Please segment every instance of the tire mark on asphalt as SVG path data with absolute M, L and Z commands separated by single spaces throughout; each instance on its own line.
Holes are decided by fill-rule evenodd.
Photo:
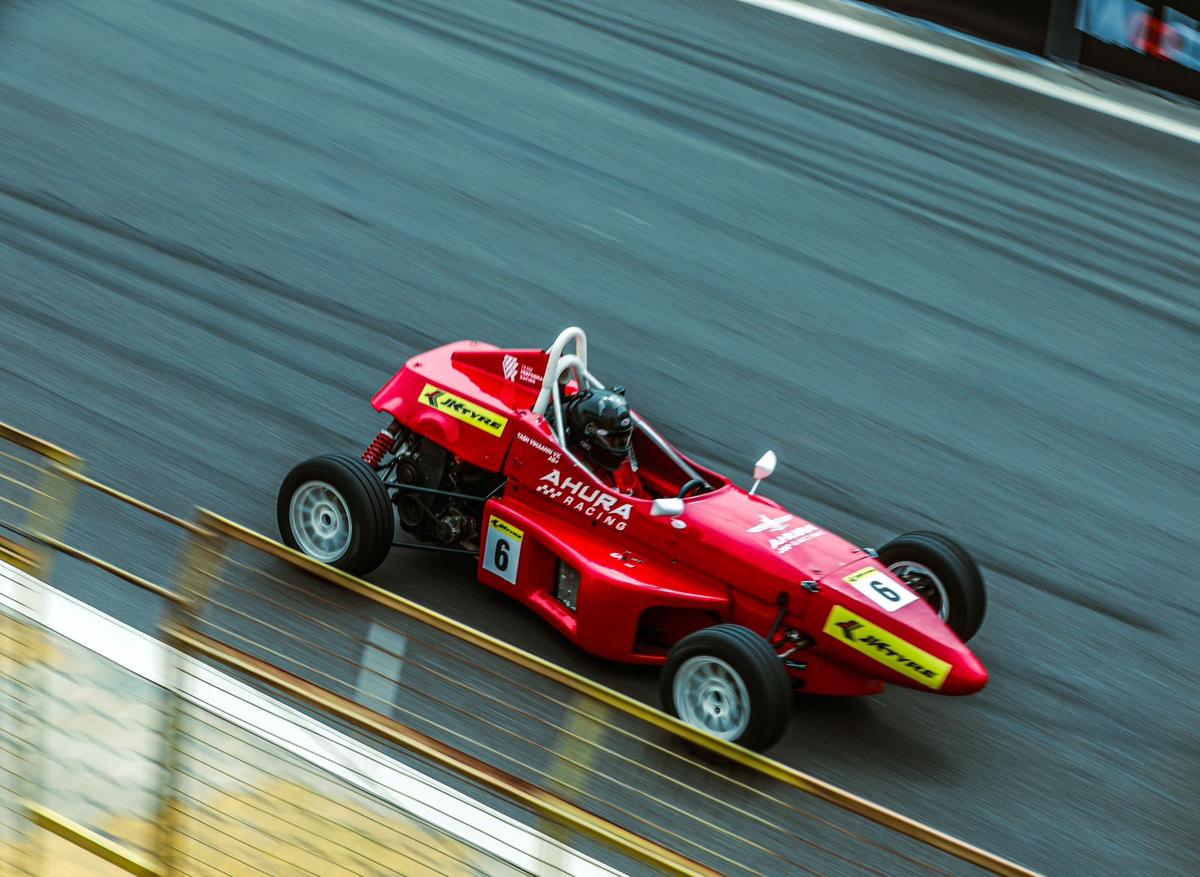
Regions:
M 1047 261 L 1031 261 L 1036 268 L 1052 267 L 1056 261 L 1089 272 L 1091 266 L 1073 255 L 1074 250 L 1089 249 L 1098 254 L 1120 246 L 1132 271 L 1119 277 L 1131 287 L 1161 275 L 1185 285 L 1191 281 L 1191 262 L 1169 251 L 1142 255 L 1142 248 L 1130 249 L 1128 236 L 1137 234 L 1145 244 L 1157 239 L 1153 233 L 1109 215 L 1104 222 L 1079 223 L 1062 214 L 1062 203 L 1054 203 L 1060 212 L 1055 214 L 1030 204 L 1030 196 L 1046 192 L 1028 187 L 1018 190 L 1021 195 L 1007 198 L 957 179 L 952 186 L 940 185 L 939 174 L 932 175 L 927 162 L 900 175 L 893 156 L 886 175 L 871 181 L 873 187 L 888 194 L 887 205 L 904 212 L 914 202 L 943 222 L 976 228 L 987 236 L 974 238 L 988 247 L 1012 237 L 1024 249 L 1042 252 Z M 793 156 L 767 145 L 764 138 L 756 142 L 740 138 L 749 153 L 757 149 L 774 156 L 776 166 L 802 175 L 806 167 L 818 163 L 824 173 L 822 179 L 841 178 L 843 192 L 863 197 L 859 176 L 845 173 L 845 160 L 855 158 L 860 169 L 877 167 L 876 154 L 843 139 L 823 138 L 774 117 L 768 118 L 716 100 L 714 95 L 686 92 L 644 75 L 635 77 L 598 64 L 583 65 L 580 58 L 546 46 L 520 31 L 481 24 L 472 19 L 475 47 L 496 53 L 490 44 L 498 40 L 527 52 L 539 51 L 539 72 L 547 71 L 543 56 L 558 60 L 560 77 L 580 87 L 598 88 L 602 79 L 685 106 L 695 114 L 695 120 L 679 119 L 679 125 L 736 143 L 739 139 L 731 132 L 739 128 L 756 131 L 763 138 L 785 136 L 793 145 L 804 146 L 805 154 Z M 1070 229 L 1066 247 L 1050 250 L 1040 245 L 1047 235 L 1023 234 L 1018 231 L 1035 219 L 1042 222 L 1042 231 Z M 444 25 L 443 38 L 452 39 L 464 15 L 437 12 L 429 4 L 411 3 L 405 8 L 418 8 Z M 913 126 L 891 126 L 889 136 L 932 156 Z M 1010 221 L 1004 224 L 988 223 L 978 218 L 979 207 L 989 203 L 1005 211 Z M 367 0 L 344 0 L 378 10 L 380 14 L 410 23 L 417 19 L 384 7 Z M 989 179 L 1015 185 L 1014 178 L 984 172 L 985 162 L 955 163 Z M 795 92 L 763 89 L 760 84 L 741 76 L 740 83 L 795 103 Z M 961 195 L 969 195 L 974 212 L 950 212 L 936 205 L 968 201 Z M 729 128 L 702 127 L 697 120 L 705 114 L 725 123 Z M 588 82 L 565 73 L 566 68 L 584 69 L 593 76 Z M 636 41 L 636 45 L 679 58 L 651 41 Z M 1104 227 L 1115 219 L 1120 236 L 1109 234 Z M 1182 252 L 1194 256 L 1200 252 L 1188 250 L 1189 235 L 1183 237 Z M 1143 215 L 1143 221 L 1161 216 L 1160 207 Z M 529 65 L 536 63 L 509 55 L 505 58 Z M 871 116 L 861 115 L 852 121 L 860 126 Z M 890 184 L 897 179 L 909 185 L 903 190 Z M 560 10 L 550 14 L 578 21 Z M 1060 271 L 1063 280 L 1072 280 L 1071 271 Z M 1006 251 L 1011 256 L 1023 257 L 1023 251 Z M 605 92 L 612 99 L 621 99 L 616 91 Z M 727 69 L 711 71 L 732 78 Z M 828 162 L 827 157 L 837 155 L 838 163 Z M 939 159 L 954 163 L 944 153 Z M 1186 300 L 1179 298 L 1174 303 L 1182 306 Z M 648 116 L 656 115 L 642 106 Z
M 935 115 L 918 118 L 897 113 L 892 102 L 873 100 L 859 92 L 837 90 L 818 80 L 797 78 L 755 63 L 751 57 L 728 54 L 715 45 L 702 45 L 668 30 L 632 24 L 617 16 L 561 0 L 549 5 L 541 0 L 513 0 L 520 5 L 535 8 L 547 14 L 586 25 L 650 51 L 683 61 L 720 77 L 734 80 L 756 91 L 782 99 L 833 118 L 864 133 L 885 132 L 889 140 L 899 140 L 926 155 L 983 173 L 995 166 L 993 155 L 1011 159 L 1026 175 L 1031 165 L 1048 172 L 1048 178 L 1076 182 L 1080 209 L 1086 209 L 1100 193 L 1112 195 L 1111 203 L 1127 211 L 1132 203 L 1142 208 L 1140 217 L 1162 222 L 1167 215 L 1177 221 L 1163 230 L 1187 238 L 1194 222 L 1194 200 L 1152 183 L 1119 174 L 1115 168 L 1106 167 L 1103 173 L 1086 175 L 1086 168 L 1043 149 L 1038 142 L 1015 142 L 991 132 L 986 138 L 965 125 L 953 127 L 942 124 Z M 1090 216 L 1105 223 L 1114 223 L 1130 233 L 1137 233 L 1140 227 L 1108 212 L 1097 210 Z M 1181 243 L 1189 255 L 1200 256 L 1200 247 L 1190 247 L 1185 239 Z M 618 26 L 600 27 L 586 24 L 591 21 L 616 22 Z M 1007 177 L 995 172 L 991 179 L 1003 180 Z M 627 33 L 639 34 L 635 40 Z

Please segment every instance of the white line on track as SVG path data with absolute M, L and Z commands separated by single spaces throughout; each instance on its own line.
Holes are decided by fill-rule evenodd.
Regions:
M 991 60 L 924 40 L 832 10 L 812 6 L 798 0 L 735 0 L 741 3 L 758 7 L 967 71 L 1134 124 L 1195 143 L 1200 143 L 1200 124 L 1175 119 L 1107 97 L 1093 93 L 1081 87 L 1055 82 L 1034 73 L 1013 67 L 999 60 Z

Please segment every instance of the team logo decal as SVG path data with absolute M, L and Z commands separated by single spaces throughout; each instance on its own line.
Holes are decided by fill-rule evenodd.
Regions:
M 779 554 L 785 554 L 797 547 L 808 542 L 826 535 L 824 530 L 811 523 L 806 523 L 770 539 L 770 547 Z
M 760 522 L 747 529 L 748 533 L 775 532 L 781 532 L 785 530 L 789 522 L 793 519 L 793 515 L 789 514 L 785 514 L 771 519 L 767 515 L 759 513 Z
M 422 403 L 454 418 L 471 425 L 498 438 L 503 432 L 508 418 L 431 384 L 426 384 L 420 395 L 420 399 Z
M 795 517 L 789 513 L 772 518 L 765 514 L 759 513 L 760 522 L 746 529 L 748 533 L 780 533 L 769 539 L 770 548 L 780 554 L 786 554 L 796 547 L 824 535 L 825 531 L 812 524 L 802 524 L 789 530 L 788 526 Z
M 514 354 L 504 354 L 501 360 L 501 368 L 504 379 L 510 382 L 519 382 L 530 385 L 540 386 L 544 380 L 544 375 L 528 364 L 522 364 Z
M 631 516 L 632 503 L 622 501 L 618 496 L 606 492 L 598 486 L 591 486 L 569 476 L 564 477 L 559 470 L 555 469 L 542 476 L 536 489 L 539 494 L 560 502 L 565 506 L 616 530 L 624 530 Z

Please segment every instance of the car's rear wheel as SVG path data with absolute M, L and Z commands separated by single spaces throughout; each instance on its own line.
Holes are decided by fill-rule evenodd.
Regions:
M 947 537 L 937 533 L 921 531 L 897 536 L 879 550 L 879 560 L 929 604 L 964 643 L 972 638 L 981 627 L 986 611 L 986 591 L 982 576 L 975 562 L 963 548 Z
M 344 455 L 325 455 L 308 460 L 294 467 L 284 480 L 277 499 L 278 526 L 284 543 L 315 559 L 356 575 L 366 575 L 382 563 L 392 544 L 394 533 L 393 509 L 386 490 L 373 469 L 360 459 Z
M 788 723 L 792 699 L 790 682 L 782 661 L 765 639 L 747 628 L 733 624 L 722 624 L 697 631 L 682 639 L 671 649 L 660 679 L 660 696 L 665 709 L 688 724 L 721 738 L 757 750 L 767 749 L 781 737 Z

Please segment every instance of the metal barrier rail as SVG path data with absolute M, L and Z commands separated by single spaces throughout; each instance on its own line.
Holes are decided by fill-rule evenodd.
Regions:
M 495 768 L 462 756 L 451 748 L 362 709 L 348 710 L 310 686 L 305 689 L 268 664 L 239 662 L 228 647 L 189 635 L 185 620 L 195 613 L 187 601 L 199 594 L 215 537 L 211 531 L 164 512 L 82 474 L 78 458 L 20 431 L 5 426 L 0 435 L 50 461 L 40 468 L 40 483 L 50 484 L 57 479 L 78 483 L 187 531 L 194 541 L 181 571 L 182 590 L 171 590 L 70 545 L 44 530 L 62 531 L 66 515 L 49 516 L 13 502 L 29 516 L 22 524 L 5 523 L 6 529 L 41 549 L 57 551 L 166 599 L 169 613 L 162 625 L 165 635 L 182 653 L 203 654 L 244 669 L 252 667 L 259 678 L 379 733 L 457 774 L 498 793 L 555 824 L 601 841 L 604 845 L 649 864 L 659 872 L 684 877 L 715 877 L 717 873 L 557 798 L 554 794 L 529 786 Z M 174 684 L 162 731 L 167 742 L 163 759 L 168 784 L 163 795 L 154 860 L 113 843 L 92 830 L 35 802 L 25 806 L 31 823 L 96 854 L 129 873 L 163 875 L 182 873 L 182 838 L 196 840 L 183 826 L 189 815 L 180 800 L 180 764 L 184 757 L 183 708 Z M 6 475 L 8 482 L 49 500 L 55 494 Z M 24 649 L 20 661 L 27 670 L 37 665 L 36 649 Z M 19 543 L 13 545 L 22 557 L 35 557 L 35 553 Z M 48 563 L 29 564 L 31 571 L 42 574 Z M 36 875 L 38 866 L 26 864 L 25 874 Z M 24 744 L 36 747 L 28 731 Z M 22 625 L 27 633 L 36 634 L 34 626 Z M 25 684 L 23 689 L 34 692 L 38 686 Z M 37 789 L 26 789 L 33 800 Z M 15 653 L 14 649 L 0 649 L 0 653 Z
M 1029 875 L 1029 870 L 767 758 L 712 738 L 646 705 L 371 584 L 320 563 L 226 519 L 202 510 L 197 520 L 216 536 L 217 559 L 208 568 L 193 628 L 243 654 L 276 666 L 351 703 L 364 703 L 380 711 L 397 711 L 427 734 L 451 739 L 474 757 L 498 763 L 533 784 L 556 788 L 572 801 L 630 826 L 726 874 L 822 873 L 811 867 L 813 856 L 842 868 L 854 866 L 867 873 L 893 873 L 901 866 L 914 873 L 948 873 L 944 868 L 919 861 L 920 850 L 899 851 L 803 803 L 811 796 L 996 874 Z M 407 682 L 401 685 L 370 669 L 371 658 L 382 656 Z M 737 779 L 711 765 L 711 755 L 751 772 Z M 836 848 L 835 844 L 868 850 L 877 864 L 865 863 Z M 315 582 L 332 584 L 362 600 L 335 600 Z M 519 704 L 512 706 L 488 692 L 499 685 Z M 265 568 L 261 554 L 282 562 Z M 394 695 L 380 697 L 381 686 Z
M 82 460 L 64 449 L 0 421 L 0 440 L 8 444 L 0 450 L 0 524 L 15 512 L 21 515 L 20 526 L 0 527 L 0 560 L 29 573 L 47 575 L 54 555 L 44 544 L 21 537 L 23 532 L 36 528 L 50 538 L 62 536 L 73 496 L 68 482 L 64 481 L 60 471 L 82 470 Z M 0 616 L 0 685 L 10 686 L 25 696 L 11 699 L 11 707 L 0 712 L 0 724 L 13 728 L 13 735 L 0 750 L 0 790 L 9 803 L 8 808 L 0 807 L 5 828 L 15 837 L 31 841 L 33 824 L 21 810 L 19 803 L 37 791 L 39 784 L 38 758 L 38 702 L 36 688 L 30 685 L 31 675 L 43 657 L 43 642 L 37 630 L 6 616 Z M 27 842 L 11 863 L 15 871 L 34 876 L 40 867 L 37 845 Z M 13 452 L 18 449 L 28 452 L 25 456 Z
M 22 803 L 33 824 L 57 836 L 135 877 L 161 877 L 163 871 L 147 858 L 127 849 L 96 832 L 64 816 L 38 804 L 26 801 Z
M 21 867 L 21 874 L 93 877 L 103 861 L 129 874 L 310 875 L 314 877 L 383 877 L 395 874 L 459 877 L 476 874 L 618 877 L 622 875 L 560 850 L 557 862 L 548 842 L 477 805 L 452 798 L 426 775 L 406 770 L 312 718 L 296 715 L 273 699 L 35 580 L 0 568 L 0 621 L 35 622 L 21 609 L 32 603 L 21 591 L 43 591 L 47 658 L 34 680 L 44 705 L 47 782 L 38 799 L 20 811 L 39 832 L 45 869 Z M 3 864 L 12 839 L 0 831 L 0 874 L 10 875 Z M 0 685 L 0 710 L 8 707 L 19 690 Z M 166 750 L 171 768 L 164 780 L 159 763 Z M 0 640 L 0 665 L 10 649 Z M 27 838 L 20 851 L 27 855 L 34 847 Z M 172 818 L 163 823 L 159 810 L 168 810 Z
M 1032 871 L 763 756 L 710 737 L 646 705 L 446 617 L 313 560 L 217 515 L 200 510 L 196 524 L 180 519 L 83 475 L 80 461 L 65 451 L 0 423 L 0 436 L 45 457 L 43 498 L 71 495 L 69 485 L 83 485 L 186 531 L 190 541 L 177 592 L 64 543 L 58 528 L 32 517 L 25 527 L 7 525 L 26 542 L 13 548 L 29 555 L 55 550 L 165 597 L 172 608 L 166 634 L 180 647 L 221 662 L 398 747 L 505 795 L 571 834 L 591 837 L 670 873 L 813 873 L 814 856 L 868 873 L 951 873 L 920 858 L 934 849 L 993 874 L 1036 877 Z M 872 837 L 810 807 L 822 801 L 887 830 Z M 307 579 L 338 587 L 336 602 Z M 171 808 L 163 809 L 163 835 L 173 831 Z
M 35 530 L 52 539 L 62 535 L 74 493 L 63 479 L 67 473 L 82 473 L 83 461 L 69 451 L 0 421 L 0 440 L 31 452 L 35 457 L 32 461 L 0 448 L 0 485 L 14 487 L 26 494 L 19 499 L 0 494 L 0 514 L 13 510 L 24 513 L 24 531 Z M 44 546 L 16 541 L 0 530 L 0 557 L 13 565 L 30 572 L 44 574 L 48 571 L 51 556 Z M 36 479 L 31 481 L 22 480 L 22 475 Z M 13 468 L 6 472 L 5 465 Z
M 655 867 L 662 873 L 684 877 L 719 877 L 719 873 L 582 810 L 541 789 L 527 785 L 518 779 L 348 699 L 340 697 L 268 664 L 193 631 L 177 629 L 169 631 L 173 640 L 193 653 L 206 656 L 269 684 L 329 714 L 343 719 L 424 758 L 428 761 L 451 770 L 560 825 Z

